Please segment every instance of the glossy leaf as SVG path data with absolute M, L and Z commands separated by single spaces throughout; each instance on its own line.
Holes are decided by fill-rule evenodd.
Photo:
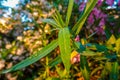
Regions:
M 66 70 L 67 70 L 68 73 L 71 65 L 70 60 L 71 52 L 70 39 L 70 33 L 68 28 L 62 28 L 59 32 L 58 38 L 59 48 L 60 46 L 61 58 L 62 60 Z
M 35 62 L 44 57 L 48 54 L 58 46 L 58 42 L 59 41 L 55 40 L 46 46 L 41 50 L 32 55 L 26 59 L 21 62 L 17 64 L 11 68 L 7 70 L 2 71 L 2 73 L 7 73 L 12 71 L 16 71 L 17 70 L 25 67 Z

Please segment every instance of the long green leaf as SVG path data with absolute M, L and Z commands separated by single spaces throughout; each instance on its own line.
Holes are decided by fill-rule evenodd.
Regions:
M 49 65 L 51 68 L 58 64 L 62 62 L 61 58 L 62 57 L 58 56 L 56 58 L 49 63 Z
M 61 54 L 61 58 L 65 67 L 68 73 L 71 65 L 70 60 L 71 49 L 70 44 L 70 33 L 68 27 L 64 27 L 66 28 L 62 28 L 59 32 L 58 38 L 58 42 L 60 49 Z
M 60 24 L 60 23 L 57 17 L 56 18 L 56 14 L 55 12 L 52 16 L 52 17 L 56 23 L 57 23 L 60 28 L 64 27 Z
M 69 0 L 68 8 L 67 12 L 66 23 L 66 28 L 68 26 L 71 15 L 74 2 L 74 0 Z
M 43 19 L 42 22 L 47 23 L 56 28 L 60 28 L 56 22 L 52 19 Z
M 56 16 L 57 16 L 59 21 L 62 26 L 63 27 L 64 27 L 64 23 L 62 17 L 59 12 L 60 11 L 56 10 Z
M 83 70 L 81 67 L 81 71 L 83 76 L 85 80 L 90 80 L 90 75 L 86 67 L 85 66 Z
M 110 80 L 118 80 L 119 74 L 119 66 L 118 62 L 114 62 L 112 68 L 112 70 L 110 76 Z
M 103 69 L 103 66 L 98 66 L 100 67 L 95 68 L 92 70 L 90 75 L 92 76 L 99 70 Z
M 64 27 L 64 23 L 62 18 L 59 12 L 56 10 L 52 16 L 52 17 L 58 25 L 62 28 Z
M 76 24 L 74 26 L 72 29 L 73 32 L 77 32 L 75 34 L 77 35 L 81 30 L 83 26 L 83 25 L 85 22 L 88 16 L 96 4 L 96 2 L 99 0 L 89 0 L 89 2 L 87 2 L 86 9 L 85 8 L 85 13 L 83 13 L 83 14 Z
M 88 65 L 87 58 L 86 57 L 81 55 L 80 60 L 80 69 L 85 80 L 90 80 L 90 70 Z
M 83 51 L 81 55 L 86 56 L 95 56 L 99 54 L 99 55 L 103 53 L 96 53 L 92 51 L 88 50 L 89 51 Z
M 7 73 L 12 71 L 16 71 L 17 70 L 25 67 L 35 62 L 44 57 L 48 54 L 58 46 L 58 40 L 55 40 L 49 44 L 43 48 L 43 49 L 32 55 L 26 59 L 21 62 L 17 64 L 11 68 L 7 70 L 2 71 L 2 73 Z

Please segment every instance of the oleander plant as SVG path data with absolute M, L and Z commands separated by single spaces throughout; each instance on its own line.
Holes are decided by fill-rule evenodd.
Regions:
M 2 6 L 0 9 L 0 49 L 0 80 L 120 80 L 120 25 L 119 27 L 120 21 L 120 0 L 24 0 L 20 0 L 17 8 L 11 8 L 3 6 L 1 4 L 3 0 L 1 0 L 0 5 Z M 8 14 L 8 10 L 12 10 L 10 14 Z

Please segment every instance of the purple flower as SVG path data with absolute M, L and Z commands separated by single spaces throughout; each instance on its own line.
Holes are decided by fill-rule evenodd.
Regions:
M 97 5 L 99 8 L 102 4 L 103 0 L 98 0 Z
M 87 20 L 88 24 L 93 24 L 94 23 L 94 19 L 93 14 L 90 14 L 89 18 L 88 16 L 88 22 Z
M 120 0 L 118 2 L 118 6 L 120 6 Z
M 103 35 L 106 33 L 104 32 L 103 28 L 105 24 L 105 21 L 107 17 L 107 15 L 102 12 L 98 7 L 95 7 L 90 14 L 87 20 L 88 25 L 94 25 L 91 27 L 95 26 L 95 24 L 94 26 L 95 20 L 99 20 L 100 19 L 98 26 L 95 27 L 97 28 L 92 28 L 94 29 L 90 28 L 90 26 L 85 27 L 90 30 L 90 33 L 92 33 L 96 31 L 97 31 L 97 34 L 100 35 L 100 34 Z
M 84 10 L 86 4 L 87 3 L 83 2 L 81 4 L 80 2 L 79 10 L 80 12 Z
M 99 16 L 99 18 L 107 18 L 107 15 L 102 12 L 101 12 Z
M 95 7 L 92 12 L 96 19 L 98 19 L 100 15 L 101 11 Z
M 87 0 L 74 0 L 75 3 L 79 5 L 79 10 L 80 12 L 84 10 L 85 6 L 86 6 Z
M 104 26 L 105 25 L 105 21 L 104 18 L 102 18 L 99 23 L 99 26 Z
M 114 4 L 114 0 L 106 0 L 106 3 L 111 6 Z
M 105 33 L 102 27 L 97 27 L 96 30 L 98 35 L 102 35 L 100 34 L 104 35 Z

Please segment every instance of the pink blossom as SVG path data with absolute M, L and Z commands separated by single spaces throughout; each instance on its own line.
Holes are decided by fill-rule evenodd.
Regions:
M 78 54 L 71 59 L 71 64 L 77 63 L 80 62 L 80 54 Z
M 76 42 L 79 42 L 80 40 L 80 38 L 78 34 L 75 39 Z
M 114 0 L 106 0 L 106 3 L 111 6 L 114 4 Z

